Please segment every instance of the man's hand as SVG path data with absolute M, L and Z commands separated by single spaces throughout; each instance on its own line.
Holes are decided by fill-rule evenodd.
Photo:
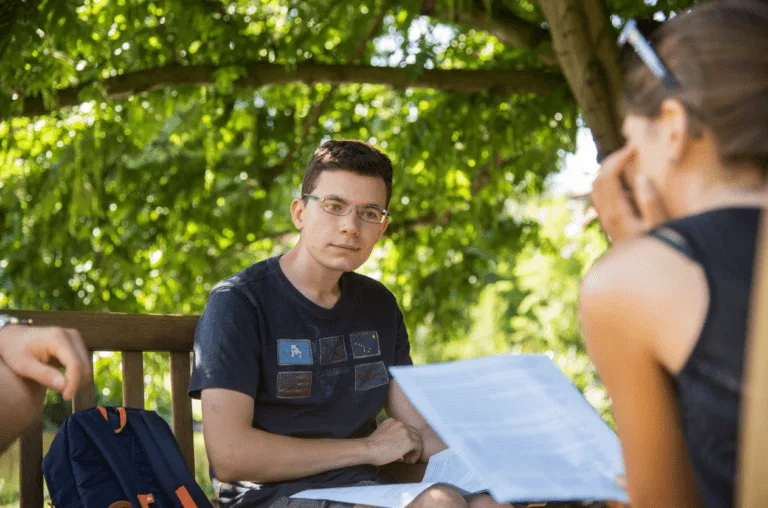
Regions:
M 634 156 L 634 148 L 625 146 L 605 158 L 594 184 L 591 198 L 602 228 L 612 241 L 616 242 L 642 235 L 668 219 L 668 215 L 664 208 L 659 195 L 645 175 L 639 174 L 635 177 L 631 190 L 625 189 L 622 179 L 627 177 L 626 170 Z
M 416 462 L 421 455 L 422 449 L 422 443 L 420 435 L 416 430 L 394 418 L 386 418 L 379 426 L 365 441 L 370 454 L 370 463 L 379 466 L 393 462 L 398 459 L 403 458 L 406 463 L 412 464 Z
M 30 379 L 48 388 L 62 392 L 65 400 L 70 400 L 75 394 L 92 376 L 91 356 L 88 352 L 77 330 L 54 327 L 39 327 L 16 325 L 8 325 L 0 329 L 0 359 L 18 376 Z M 64 375 L 59 371 L 62 366 L 65 370 Z

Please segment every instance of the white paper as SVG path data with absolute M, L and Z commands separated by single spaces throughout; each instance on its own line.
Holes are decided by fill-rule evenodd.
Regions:
M 387 508 L 404 508 L 424 491 L 435 484 L 431 483 L 415 483 L 413 484 L 400 484 L 318 489 L 308 490 L 295 494 L 290 498 L 316 499 Z
M 455 452 L 449 448 L 431 457 L 424 475 L 423 482 L 438 483 L 445 483 L 450 484 L 468 493 L 479 493 L 488 490 L 484 481 L 473 472 Z
M 414 367 L 391 367 L 390 371 L 412 403 L 443 440 L 486 484 L 492 496 L 499 502 L 590 500 L 611 500 L 628 501 L 626 494 L 615 482 L 615 477 L 624 473 L 619 439 L 558 368 L 545 355 L 501 355 L 464 361 Z

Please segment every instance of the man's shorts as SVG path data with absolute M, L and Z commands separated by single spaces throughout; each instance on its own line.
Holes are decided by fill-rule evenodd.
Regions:
M 270 505 L 269 508 L 351 508 L 355 505 L 347 503 L 333 501 L 304 499 L 282 497 Z M 363 481 L 352 485 L 355 486 L 366 486 L 379 485 L 379 483 L 374 481 Z
M 278 500 L 269 506 L 269 508 L 350 508 L 355 506 L 351 504 L 332 501 L 305 499 L 295 499 L 284 497 Z

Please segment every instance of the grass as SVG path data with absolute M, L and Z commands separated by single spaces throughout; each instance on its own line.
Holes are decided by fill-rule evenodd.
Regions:
M 19 446 L 17 440 L 4 454 L 0 455 L 0 507 L 19 507 Z M 198 483 L 209 498 L 213 500 L 214 496 L 208 473 L 208 464 L 207 457 L 205 452 L 202 433 L 196 432 L 194 436 L 195 462 L 195 475 Z M 43 433 L 43 448 L 45 454 L 49 449 L 54 433 Z M 46 488 L 45 493 L 45 501 L 50 500 Z

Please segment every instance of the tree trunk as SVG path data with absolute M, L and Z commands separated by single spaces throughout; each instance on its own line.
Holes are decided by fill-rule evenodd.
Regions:
M 622 74 L 616 58 L 615 33 L 605 8 L 600 0 L 540 0 L 540 5 L 548 23 L 557 60 L 590 129 L 598 149 L 598 159 L 622 146 L 621 125 L 623 114 L 620 99 L 620 92 L 622 84 Z

